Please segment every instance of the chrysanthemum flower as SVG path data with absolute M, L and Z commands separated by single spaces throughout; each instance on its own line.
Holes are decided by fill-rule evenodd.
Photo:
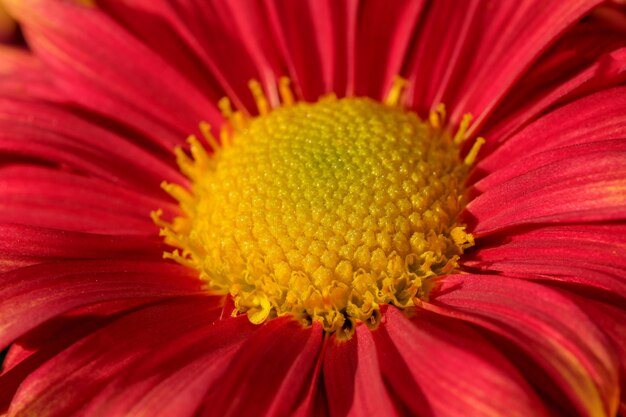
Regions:
M 0 415 L 45 417 L 92 416 L 615 416 L 626 409 L 626 16 L 620 3 L 595 0 L 456 1 L 311 0 L 307 1 L 4 0 L 23 29 L 29 50 L 0 46 L 0 350 L 8 348 L 0 376 Z

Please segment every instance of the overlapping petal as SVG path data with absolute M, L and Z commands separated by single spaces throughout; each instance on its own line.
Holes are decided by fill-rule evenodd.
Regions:
M 608 339 L 590 318 L 567 294 L 542 285 L 522 280 L 492 275 L 454 275 L 445 278 L 442 286 L 424 308 L 475 324 L 497 335 L 493 340 L 517 365 L 540 391 L 554 400 L 566 415 L 601 416 L 612 416 L 616 414 L 619 398 L 619 360 Z
M 467 205 L 468 220 L 475 224 L 474 231 L 479 236 L 512 227 L 528 224 L 609 221 L 623 219 L 626 212 L 626 140 L 613 140 L 559 148 L 518 160 L 511 164 L 498 170 L 475 184 L 472 191 L 481 194 Z
M 182 140 L 196 125 L 200 120 L 207 119 L 212 122 L 222 120 L 215 106 L 207 97 L 200 94 L 190 81 L 174 69 L 169 63 L 145 46 L 134 36 L 113 20 L 94 8 L 82 6 L 76 3 L 44 0 L 6 1 L 10 11 L 21 22 L 31 46 L 54 73 L 55 86 L 59 89 L 75 104 L 137 129 L 155 140 L 167 150 Z
M 347 342 L 332 340 L 325 354 L 324 365 L 324 382 L 326 393 L 330 405 L 330 416 L 354 416 L 381 415 L 392 417 L 400 415 L 398 409 L 394 404 L 395 402 L 384 381 L 374 339 L 370 330 L 364 325 L 357 328 L 355 337 Z
M 136 300 L 126 300 L 98 305 L 94 305 L 74 311 L 70 314 L 57 317 L 43 324 L 16 341 L 9 350 L 3 364 L 3 368 L 0 374 L 0 413 L 5 413 L 8 409 L 10 403 L 18 388 L 27 377 L 45 363 L 73 344 L 116 319 L 119 315 L 141 303 Z
M 149 216 L 154 207 L 162 206 L 170 210 L 174 210 L 171 203 L 96 178 L 78 175 L 51 168 L 33 165 L 9 165 L 0 168 L 0 188 L 3 194 L 3 199 L 0 203 L 0 218 L 7 223 L 24 223 L 29 225 L 67 230 L 110 234 L 154 236 L 155 227 Z M 72 198 L 77 195 L 81 195 L 81 203 L 77 204 Z
M 256 416 L 260 414 L 270 416 L 290 415 L 300 404 L 307 393 L 322 345 L 322 326 L 316 325 L 309 329 L 305 329 L 298 323 L 288 318 L 279 318 L 264 325 L 247 341 L 237 353 L 237 359 L 230 364 L 227 374 L 208 394 L 198 414 L 202 416 Z
M 0 288 L 0 347 L 5 347 L 17 338 L 47 320 L 78 307 L 105 301 L 131 298 L 140 299 L 149 302 L 155 299 L 199 294 L 202 290 L 202 284 L 193 273 L 185 268 L 177 265 L 165 265 L 161 262 L 147 262 L 123 260 L 87 260 L 83 261 L 50 262 L 17 269 L 0 274 L 0 279 L 3 284 Z
M 124 315 L 115 321 L 84 338 L 44 364 L 29 376 L 21 385 L 9 409 L 8 416 L 15 416 L 29 414 L 44 417 L 75 415 L 88 406 L 88 399 L 106 387 L 111 380 L 146 354 L 170 343 L 174 339 L 179 338 L 183 339 L 201 328 L 206 328 L 218 318 L 222 308 L 215 308 L 215 299 L 204 296 L 199 298 L 189 297 L 156 304 Z M 75 388 L 80 385 L 81 395 L 75 395 Z
M 559 108 L 545 115 L 512 136 L 507 136 L 502 132 L 493 136 L 503 142 L 499 144 L 477 164 L 477 171 L 483 174 L 498 170 L 513 160 L 532 157 L 541 152 L 552 150 L 572 145 L 626 138 L 626 87 L 621 86 L 603 90 L 580 99 Z M 626 49 L 624 55 L 624 68 L 626 71 Z
M 163 180 L 180 182 L 184 181 L 181 175 L 173 165 L 170 153 L 161 152 L 145 137 L 131 130 L 120 127 L 89 113 L 80 114 L 76 109 L 62 107 L 55 103 L 45 103 L 33 100 L 26 93 L 26 98 L 14 99 L 0 99 L 0 155 L 9 158 L 21 157 L 34 159 L 49 164 L 59 164 L 76 171 L 136 189 L 145 194 L 156 194 L 160 191 L 158 185 Z
M 395 308 L 389 308 L 380 329 L 373 333 L 379 355 L 381 371 L 390 388 L 411 414 L 423 416 L 466 416 L 470 409 L 473 416 L 543 416 L 547 414 L 536 394 L 508 360 L 476 332 L 464 323 L 421 312 L 411 321 Z
M 617 26 L 609 31 L 597 14 L 576 25 L 601 0 L 495 2 L 417 1 L 372 2 L 355 0 L 294 2 L 274 0 L 242 6 L 235 2 L 201 1 L 100 0 L 96 8 L 57 0 L 5 0 L 22 25 L 33 52 L 0 46 L 0 263 L 0 349 L 13 343 L 0 377 L 0 412 L 11 416 L 134 416 L 241 415 L 352 416 L 413 414 L 423 416 L 612 416 L 626 412 L 626 394 L 620 388 L 626 375 L 625 279 L 626 147 L 626 43 Z M 285 317 L 255 327 L 243 316 L 230 318 L 231 303 L 207 294 L 195 272 L 160 260 L 163 249 L 148 213 L 156 207 L 177 210 L 157 185 L 163 179 L 182 184 L 170 150 L 204 119 L 217 126 L 223 121 L 215 103 L 226 94 L 242 111 L 257 112 L 246 84 L 251 77 L 261 80 L 271 104 L 278 105 L 277 78 L 290 75 L 297 95 L 311 101 L 328 92 L 381 98 L 397 73 L 409 77 L 408 102 L 422 114 L 445 101 L 454 125 L 466 111 L 478 117 L 469 134 L 486 134 L 489 140 L 469 181 L 472 200 L 465 214 L 477 244 L 462 257 L 462 269 L 484 273 L 447 276 L 411 318 L 390 306 L 376 331 L 359 324 L 351 341 L 339 343 L 316 324 L 307 329 Z
M 126 417 L 150 415 L 152 416 L 191 415 L 197 411 L 208 392 L 221 384 L 238 351 L 246 342 L 255 329 L 243 316 L 233 319 L 217 321 L 209 325 L 197 328 L 181 337 L 166 344 L 153 354 L 137 360 L 127 371 L 121 372 L 100 393 L 90 404 L 86 413 L 95 416 L 122 416 Z
M 434 22 L 439 20 L 441 25 L 433 25 L 422 34 L 418 35 L 420 48 L 427 48 L 433 44 L 440 46 L 435 53 L 428 54 L 417 52 L 413 55 L 415 72 L 409 75 L 413 85 L 422 87 L 422 91 L 416 90 L 412 100 L 419 109 L 427 110 L 441 102 L 447 103 L 452 109 L 452 121 L 458 121 L 464 112 L 472 112 L 477 118 L 472 130 L 478 130 L 513 85 L 560 34 L 583 17 L 590 10 L 600 1 L 581 1 L 559 2 L 528 1 L 511 3 L 507 2 L 490 3 L 488 7 L 479 1 L 463 3 L 459 8 L 458 2 L 449 1 L 432 8 L 433 15 L 428 18 Z M 427 94 L 423 90 L 428 84 L 417 80 L 432 80 L 441 83 Z M 441 28 L 445 25 L 447 32 L 446 38 L 440 41 Z
M 486 272 L 495 272 L 527 279 L 550 281 L 589 296 L 599 292 L 604 299 L 613 299 L 617 303 L 626 301 L 626 280 L 623 275 L 626 265 L 626 226 L 622 224 L 598 225 L 565 225 L 543 226 L 501 236 L 496 235 L 483 241 L 480 249 L 468 255 L 462 263 L 467 267 Z

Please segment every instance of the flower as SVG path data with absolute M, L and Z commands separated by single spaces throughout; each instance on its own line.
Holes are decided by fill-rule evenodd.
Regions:
M 626 413 L 626 281 L 626 58 L 623 5 L 596 0 L 556 1 L 280 1 L 252 2 L 4 0 L 24 32 L 29 50 L 0 46 L 0 230 L 0 349 L 8 347 L 0 378 L 0 412 L 10 416 L 224 416 L 228 415 L 608 416 Z

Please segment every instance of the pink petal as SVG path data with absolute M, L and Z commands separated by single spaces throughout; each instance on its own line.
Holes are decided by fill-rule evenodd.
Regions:
M 213 387 L 220 384 L 226 376 L 227 368 L 233 361 L 237 361 L 237 353 L 256 329 L 244 315 L 239 317 L 219 321 L 207 326 L 200 327 L 165 344 L 156 351 L 137 360 L 127 371 L 119 373 L 90 403 L 84 415 L 129 417 L 136 416 L 193 416 L 201 405 L 206 393 Z
M 334 339 L 330 341 L 325 355 L 324 366 L 324 382 L 331 416 L 398 416 L 394 403 L 382 377 L 382 372 L 377 356 L 375 343 L 370 331 L 364 324 L 357 327 L 355 337 L 345 342 Z
M 505 228 L 527 224 L 574 222 L 608 221 L 623 219 L 626 212 L 626 140 L 613 140 L 552 150 L 517 161 L 513 164 L 496 171 L 476 184 L 474 191 L 481 194 L 467 205 L 468 216 L 475 225 L 473 232 L 480 236 L 495 232 Z
M 200 94 L 192 83 L 176 71 L 170 64 L 154 53 L 122 27 L 96 8 L 84 7 L 72 3 L 49 0 L 21 0 L 6 2 L 10 10 L 22 24 L 30 45 L 54 73 L 55 84 L 77 105 L 119 121 L 160 140 L 160 144 L 167 149 L 182 141 L 188 132 L 192 131 L 200 120 L 208 117 L 210 121 L 221 120 L 219 113 L 211 100 Z
M 266 323 L 251 337 L 246 342 L 237 353 L 236 360 L 231 363 L 222 379 L 207 396 L 198 416 L 255 416 L 262 415 L 275 416 L 290 415 L 304 398 L 311 383 L 315 367 L 322 345 L 322 331 L 319 325 L 306 329 L 290 318 L 279 318 Z
M 109 259 L 107 260 L 58 262 L 59 263 L 44 263 L 7 272 L 0 275 L 0 347 L 4 347 L 25 333 L 47 320 L 77 307 L 110 300 L 138 298 L 148 302 L 155 299 L 202 293 L 202 284 L 194 271 L 178 265 L 162 262 L 147 262 Z
M 591 319 L 564 293 L 545 286 L 522 280 L 493 275 L 457 275 L 446 277 L 441 286 L 424 307 L 437 313 L 464 320 L 478 325 L 499 336 L 494 340 L 536 386 L 548 397 L 553 399 L 571 415 L 576 412 L 583 416 L 615 416 L 619 397 L 618 364 L 610 343 Z
M 102 389 L 117 375 L 124 371 L 134 363 L 153 352 L 158 352 L 160 347 L 197 330 L 208 326 L 217 319 L 220 309 L 215 307 L 215 299 L 210 297 L 186 297 L 181 299 L 155 304 L 123 316 L 109 325 L 93 333 L 59 354 L 34 372 L 23 382 L 11 404 L 8 415 L 14 416 L 21 413 L 45 417 L 74 415 L 88 404 L 88 400 Z
M 387 310 L 380 328 L 373 333 L 383 374 L 390 388 L 412 415 L 426 416 L 465 417 L 471 409 L 471 416 L 547 416 L 540 400 L 510 362 L 497 351 L 488 340 L 462 322 L 448 319 L 422 311 L 411 322 L 398 310 L 392 307 Z

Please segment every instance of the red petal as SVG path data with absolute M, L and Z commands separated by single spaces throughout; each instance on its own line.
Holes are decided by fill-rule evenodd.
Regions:
M 239 317 L 218 321 L 212 325 L 201 327 L 173 340 L 156 351 L 137 361 L 126 372 L 122 372 L 107 385 L 91 403 L 84 415 L 129 417 L 134 416 L 193 416 L 201 405 L 206 393 L 223 380 L 228 367 L 231 363 L 238 360 L 237 351 L 244 345 L 255 328 L 244 315 Z
M 197 330 L 208 326 L 218 318 L 220 309 L 216 307 L 215 299 L 210 297 L 185 297 L 185 298 L 157 304 L 126 315 L 78 342 L 49 361 L 28 377 L 20 387 L 10 406 L 9 415 L 31 414 L 40 417 L 64 417 L 76 414 L 88 404 L 89 400 L 103 388 L 115 377 L 141 358 L 154 352 L 158 352 L 160 347 Z
M 34 166 L 7 166 L 0 168 L 0 220 L 4 223 L 23 223 L 36 226 L 76 231 L 124 235 L 143 235 L 154 236 L 158 229 L 150 218 L 150 211 L 160 207 L 164 208 L 169 212 L 176 211 L 173 204 L 162 199 L 150 198 L 136 191 L 95 178 L 90 178 L 54 169 L 40 167 Z
M 474 38 L 479 35 L 477 31 L 483 29 L 482 25 L 478 27 L 481 14 L 479 10 L 484 12 L 486 8 L 480 8 L 481 1 L 468 1 L 460 2 L 453 0 L 441 0 L 434 2 L 430 2 L 426 10 L 422 25 L 418 28 L 414 50 L 407 55 L 409 84 L 407 90 L 408 101 L 422 114 L 427 115 L 429 111 L 462 86 L 466 71 L 476 50 L 476 42 Z M 449 106 L 452 102 L 450 100 L 445 103 Z M 447 29 L 442 31 L 442 26 Z
M 572 28 L 568 33 L 544 54 L 539 62 L 534 65 L 499 106 L 493 117 L 493 121 L 497 123 L 496 127 L 489 128 L 481 135 L 501 141 L 507 138 L 521 127 L 549 110 L 591 93 L 623 83 L 626 75 L 626 39 L 622 33 L 610 30 L 605 23 L 598 20 L 587 19 Z
M 410 79 L 417 87 L 422 86 L 426 88 L 416 90 L 416 97 L 412 100 L 420 110 L 426 110 L 439 101 L 446 103 L 451 110 L 451 120 L 456 123 L 464 112 L 470 112 L 478 116 L 471 130 L 478 129 L 515 83 L 541 54 L 569 27 L 579 20 L 600 1 L 594 0 L 582 0 L 563 2 L 545 2 L 538 0 L 521 2 L 493 2 L 477 1 L 472 3 L 440 2 L 433 7 L 426 19 L 427 23 L 417 36 L 422 52 L 415 53 L 410 68 L 416 68 Z M 442 33 L 441 26 L 448 29 Z M 432 52 L 427 52 L 431 43 Z
M 548 397 L 553 399 L 571 415 L 576 412 L 583 416 L 615 416 L 619 396 L 618 361 L 609 342 L 595 324 L 566 294 L 545 286 L 522 280 L 497 276 L 457 275 L 446 277 L 441 286 L 424 307 L 438 313 L 465 320 L 483 327 L 498 335 L 502 342 L 494 341 L 500 345 L 503 352 L 512 359 L 530 380 Z
M 305 100 L 313 101 L 323 94 L 328 86 L 329 74 L 320 74 L 320 70 L 323 66 L 321 60 L 323 46 L 317 42 L 314 18 L 314 14 L 309 10 L 317 7 L 311 2 L 297 2 L 273 0 L 265 3 L 267 16 L 270 26 L 274 31 L 275 44 L 279 47 L 297 87 L 301 90 L 301 94 Z
M 483 193 L 468 204 L 467 211 L 476 225 L 473 231 L 480 236 L 510 227 L 526 224 L 569 222 L 607 221 L 623 219 L 626 212 L 626 140 L 614 140 L 551 150 L 520 161 L 496 171 L 475 185 L 475 191 Z
M 169 152 L 165 153 L 159 152 L 151 142 L 156 139 L 141 136 L 106 121 L 99 120 L 92 115 L 83 113 L 80 117 L 66 107 L 28 100 L 0 99 L 0 153 L 33 158 L 56 165 L 61 165 L 86 174 L 99 177 L 153 195 L 161 192 L 159 185 L 162 180 L 180 183 L 184 181 L 183 177 L 174 166 L 174 156 Z
M 59 99 L 59 94 L 54 89 L 44 66 L 32 53 L 21 48 L 12 47 L 4 45 L 0 45 L 0 96 L 5 97 L 17 97 L 32 96 L 47 99 Z
M 220 121 L 221 117 L 213 102 L 199 93 L 193 84 L 176 71 L 170 64 L 151 51 L 136 38 L 122 27 L 96 8 L 80 6 L 74 3 L 49 0 L 21 0 L 6 2 L 11 12 L 21 22 L 30 45 L 54 73 L 55 84 L 75 103 L 82 107 L 117 120 L 160 139 L 166 149 L 178 143 L 196 126 L 199 120 L 209 117 L 210 121 Z
M 621 400 L 619 411 L 620 415 L 626 415 L 626 389 L 624 389 L 624 381 L 626 381 L 626 311 L 622 304 L 618 306 L 613 306 L 603 303 L 593 301 L 580 297 L 575 300 L 599 327 L 609 337 L 619 356 L 620 374 L 620 380 L 622 381 Z
M 603 297 L 619 299 L 626 303 L 626 282 L 622 274 L 626 267 L 626 225 L 610 224 L 608 225 L 572 225 L 541 227 L 535 230 L 521 230 L 502 237 L 497 236 L 479 240 L 478 249 L 467 254 L 463 260 L 463 266 L 486 271 L 495 271 L 503 273 L 507 276 L 516 276 L 533 279 L 556 281 L 582 293 L 588 293 L 594 289 L 603 289 Z
M 202 284 L 193 271 L 179 265 L 162 262 L 149 262 L 113 260 L 99 261 L 74 261 L 59 263 L 45 263 L 0 274 L 0 348 L 5 346 L 31 329 L 47 320 L 77 307 L 110 300 L 140 298 L 146 302 L 163 297 L 172 297 L 201 293 Z
M 79 340 L 107 325 L 120 315 L 119 309 L 125 310 L 136 306 L 138 301 L 130 301 L 121 306 L 116 302 L 115 309 L 105 315 L 91 313 L 75 317 L 68 316 L 58 317 L 42 325 L 14 343 L 11 347 L 2 365 L 4 369 L 0 375 L 0 412 L 6 412 L 12 399 L 18 388 L 26 378 L 43 364 Z
M 478 163 L 477 167 L 478 171 L 492 172 L 517 159 L 529 158 L 544 151 L 572 145 L 616 139 L 622 139 L 626 137 L 626 87 L 616 87 L 591 95 L 559 108 L 537 120 L 509 138 L 503 137 L 498 133 L 494 133 L 496 139 L 507 141 L 498 145 L 493 152 Z M 626 68 L 626 53 L 625 55 L 625 70 Z
M 471 416 L 542 416 L 546 414 L 541 402 L 519 373 L 513 367 L 490 343 L 464 323 L 444 318 L 422 311 L 411 322 L 396 308 L 388 308 L 380 328 L 373 333 L 376 343 L 383 374 L 391 389 L 413 415 L 428 416 L 465 417 L 471 409 Z
M 103 0 L 98 3 L 98 7 L 103 10 L 137 37 L 150 48 L 152 52 L 159 55 L 188 79 L 197 90 L 201 92 L 215 104 L 223 96 L 229 96 L 239 108 L 255 110 L 254 101 L 246 85 L 250 79 L 267 80 L 261 76 L 267 74 L 269 68 L 255 65 L 254 57 L 261 55 L 258 51 L 247 49 L 235 21 L 236 14 L 246 14 L 255 11 L 254 4 L 249 4 L 245 7 L 232 7 L 222 2 L 202 1 L 180 1 L 175 3 L 135 0 L 121 2 L 114 0 Z M 215 125 L 221 121 L 218 114 L 212 114 L 210 122 Z M 257 26 L 256 31 L 257 36 L 263 36 L 262 31 Z M 272 79 L 274 91 L 276 87 L 275 75 Z M 268 61 L 255 61 L 262 65 Z M 251 9 L 243 13 L 240 9 Z
M 470 131 L 476 131 L 495 108 L 514 84 L 544 51 L 568 28 L 577 22 L 594 7 L 601 3 L 601 0 L 575 0 L 564 2 L 546 2 L 539 0 L 520 2 L 491 4 L 478 14 L 483 21 L 489 23 L 483 26 L 478 48 L 473 55 L 472 65 L 466 69 L 466 88 L 461 89 L 460 100 L 455 103 L 455 110 L 451 116 L 452 120 L 459 120 L 463 113 L 468 112 L 478 116 Z
M 242 347 L 237 354 L 237 360 L 232 362 L 220 384 L 213 389 L 204 401 L 204 405 L 198 415 L 203 416 L 226 416 L 291 415 L 305 396 L 313 377 L 318 355 L 322 346 L 322 331 L 319 325 L 306 329 L 290 318 L 279 318 L 270 321 L 259 329 Z
M 380 367 L 372 334 L 366 326 L 360 324 L 356 331 L 355 337 L 345 342 L 334 339 L 330 341 L 324 362 L 324 382 L 331 416 L 397 416 L 398 414 L 388 391 L 382 378 L 382 371 Z
M 93 234 L 11 224 L 0 224 L 0 235 L 4 237 L 0 242 L 0 262 L 27 262 L 31 264 L 62 259 L 119 259 L 148 260 L 159 261 L 165 248 L 159 237 L 142 237 L 123 235 L 118 236 Z
M 353 94 L 358 96 L 365 95 L 381 100 L 390 88 L 394 77 L 399 75 L 408 54 L 408 50 L 415 38 L 415 30 L 421 17 L 426 2 L 414 0 L 399 0 L 390 2 L 361 2 L 359 12 L 355 53 L 354 72 L 355 81 Z

